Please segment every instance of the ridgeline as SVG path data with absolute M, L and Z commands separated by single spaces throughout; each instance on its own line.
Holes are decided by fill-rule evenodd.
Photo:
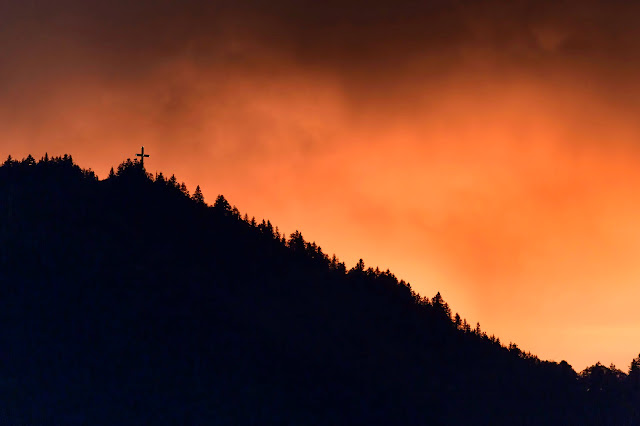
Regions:
M 124 425 L 128 424 L 305 425 L 368 424 L 422 425 L 640 425 L 640 357 L 633 360 L 628 373 L 597 364 L 578 374 L 568 364 L 543 361 L 511 344 L 507 346 L 456 316 L 438 293 L 432 298 L 422 297 L 388 271 L 366 268 L 362 261 L 350 269 L 297 232 L 286 238 L 270 223 L 246 218 L 220 195 L 212 206 L 206 204 L 199 187 L 192 196 L 174 177 L 149 176 L 138 162 L 127 160 L 101 182 L 91 170 L 82 170 L 68 157 L 8 159 L 0 169 L 0 423 L 14 425 L 51 424 Z

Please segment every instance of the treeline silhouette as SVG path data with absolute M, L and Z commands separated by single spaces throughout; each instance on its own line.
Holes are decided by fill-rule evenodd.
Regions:
M 92 171 L 77 167 L 70 155 L 50 158 L 46 155 L 37 162 L 31 155 L 19 161 L 7 158 L 0 170 L 0 424 L 239 424 L 576 425 L 640 425 L 640 356 L 632 361 L 628 373 L 598 363 L 578 374 L 567 363 L 543 361 L 511 344 L 506 346 L 453 312 L 438 292 L 433 298 L 422 297 L 391 272 L 366 267 L 361 259 L 352 269 L 296 232 L 287 237 L 269 222 L 244 216 L 220 194 L 210 207 L 198 186 L 192 195 L 175 177 L 151 176 L 136 161 L 126 160 L 101 181 Z

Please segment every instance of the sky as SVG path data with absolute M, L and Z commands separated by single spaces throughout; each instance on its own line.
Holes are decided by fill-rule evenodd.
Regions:
M 208 1 L 202 0 L 170 1 L 0 0 L 0 157 L 71 153 L 76 162 L 105 178 L 109 170 L 145 146 L 147 171 L 174 174 L 192 190 L 200 184 L 208 203 L 221 193 L 244 213 L 269 220 L 287 234 L 297 230 L 352 267 L 362 257 L 366 265 L 390 270 L 424 296 L 440 292 L 453 310 L 505 343 L 512 342 L 546 360 L 566 360 L 578 371 L 598 361 L 626 370 L 640 351 L 640 261 L 640 203 L 636 190 L 640 185 L 640 29 L 635 22 L 640 6 L 623 1 L 415 1 L 351 0 L 312 2 L 285 0 Z

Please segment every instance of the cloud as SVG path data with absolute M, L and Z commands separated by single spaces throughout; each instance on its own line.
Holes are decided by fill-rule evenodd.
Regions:
M 440 289 L 454 308 L 505 340 L 529 339 L 520 345 L 544 356 L 557 353 L 550 342 L 571 340 L 579 348 L 579 336 L 570 340 L 577 321 L 589 316 L 613 329 L 628 319 L 618 312 L 632 309 L 638 272 L 631 254 L 638 250 L 634 221 L 640 212 L 633 193 L 640 181 L 638 164 L 639 35 L 635 19 L 639 6 L 623 1 L 381 1 L 331 0 L 322 2 L 274 1 L 128 1 L 90 2 L 75 0 L 19 2 L 0 0 L 0 115 L 1 155 L 72 153 L 77 161 L 102 175 L 144 144 L 151 155 L 148 168 L 175 174 L 192 188 L 200 183 L 209 202 L 221 192 L 243 211 L 268 218 L 286 232 L 296 229 L 352 264 L 362 256 L 367 264 L 388 267 L 426 296 Z M 597 358 L 595 349 L 566 356 L 578 368 Z M 616 340 L 619 360 L 630 359 L 621 340 Z M 607 289 L 615 295 L 602 302 L 601 293 Z
M 508 2 L 430 1 L 426 2 L 400 1 L 330 1 L 310 4 L 287 0 L 264 2 L 255 0 L 244 2 L 194 0 L 182 2 L 160 1 L 127 2 L 120 0 L 96 4 L 78 1 L 51 2 L 43 0 L 17 3 L 4 0 L 2 7 L 8 25 L 3 29 L 2 45 L 25 50 L 56 46 L 53 51 L 75 48 L 79 60 L 100 61 L 101 68 L 113 73 L 139 75 L 154 67 L 185 55 L 201 64 L 214 64 L 222 60 L 253 66 L 250 59 L 267 60 L 259 55 L 264 51 L 276 52 L 303 66 L 318 67 L 339 73 L 391 77 L 424 61 L 448 71 L 450 66 L 458 66 L 470 49 L 487 52 L 486 61 L 498 60 L 499 65 L 521 64 L 531 67 L 542 61 L 570 61 L 599 56 L 622 60 L 636 55 L 637 30 L 632 18 L 638 7 L 627 2 L 582 2 L 520 1 Z

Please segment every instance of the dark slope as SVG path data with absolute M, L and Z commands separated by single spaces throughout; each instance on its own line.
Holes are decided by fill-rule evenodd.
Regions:
M 632 401 L 625 377 L 611 381 L 612 369 L 597 370 L 598 375 L 579 376 L 566 364 L 544 362 L 513 347 L 507 349 L 483 335 L 454 325 L 445 302 L 421 298 L 391 274 L 357 267 L 349 271 L 297 234 L 285 241 L 267 224 L 254 225 L 244 219 L 220 196 L 213 208 L 186 196 L 173 181 L 149 178 L 133 163 L 120 165 L 118 175 L 102 181 L 66 160 L 7 162 L 0 170 L 0 422 L 10 424 L 564 424 L 623 424 L 630 419 Z

